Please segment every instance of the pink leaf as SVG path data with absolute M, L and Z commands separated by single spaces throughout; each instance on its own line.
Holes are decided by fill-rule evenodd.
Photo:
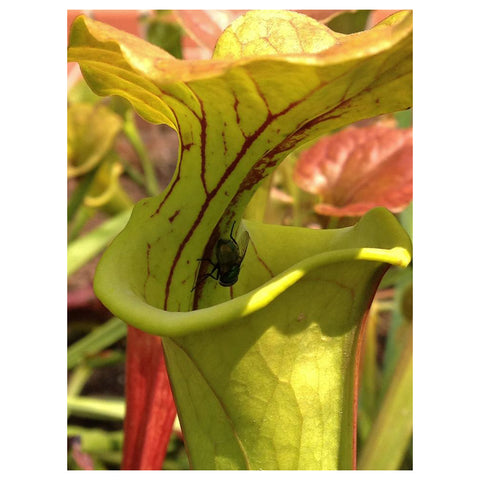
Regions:
M 402 211 L 412 199 L 412 129 L 398 129 L 377 124 L 362 128 L 350 127 L 330 136 L 325 137 L 300 155 L 294 174 L 294 180 L 300 188 L 320 196 L 322 202 L 314 207 L 318 214 L 330 216 L 360 216 L 376 206 L 383 206 L 394 212 Z
M 228 25 L 232 23 L 235 19 L 244 14 L 248 10 L 175 10 L 174 13 L 177 17 L 188 34 L 198 45 L 205 48 L 210 52 L 213 52 L 216 43 L 220 35 Z
M 74 439 L 72 443 L 72 456 L 79 468 L 83 470 L 94 470 L 94 463 L 92 457 L 88 454 L 82 450 L 81 443 L 79 439 Z

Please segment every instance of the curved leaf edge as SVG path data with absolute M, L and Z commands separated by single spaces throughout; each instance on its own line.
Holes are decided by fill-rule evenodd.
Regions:
M 410 35 L 412 27 L 412 13 L 408 10 L 402 10 L 392 15 L 369 30 L 339 37 L 336 44 L 317 53 L 302 53 L 247 56 L 232 60 L 218 59 L 214 58 L 205 60 L 179 60 L 172 57 L 161 48 L 139 39 L 133 35 L 82 15 L 78 16 L 72 24 L 67 58 L 68 62 L 77 62 L 85 66 L 109 65 L 115 56 L 127 62 L 121 67 L 144 76 L 158 85 L 187 82 L 215 77 L 221 75 L 234 68 L 260 68 L 264 62 L 283 62 L 302 65 L 320 66 L 330 64 L 340 64 L 363 57 L 368 57 L 379 54 Z M 143 62 L 135 62 L 130 49 L 135 47 L 143 47 L 144 53 Z M 81 42 L 87 42 L 88 35 L 101 55 L 92 56 L 93 48 L 86 46 Z M 95 85 L 91 85 L 86 74 L 86 81 L 93 90 L 102 95 L 107 93 L 97 91 Z M 164 117 L 163 122 L 172 125 Z M 388 28 L 389 34 L 384 33 Z M 116 94 L 112 91 L 107 94 Z
M 245 294 L 228 301 L 209 307 L 187 312 L 176 312 L 164 310 L 151 305 L 118 276 L 112 274 L 110 267 L 115 261 L 115 250 L 111 247 L 102 258 L 97 269 L 94 281 L 94 289 L 97 296 L 110 311 L 130 325 L 151 334 L 170 337 L 184 336 L 196 332 L 222 326 L 240 318 L 244 318 L 264 308 L 289 288 L 315 269 L 336 263 L 352 261 L 369 261 L 405 267 L 411 262 L 411 249 L 409 245 L 390 248 L 358 247 L 341 249 L 319 253 L 296 263 L 261 286 Z M 359 225 L 368 217 L 387 214 L 392 215 L 385 209 L 381 207 L 370 211 L 360 220 Z M 248 231 L 248 221 L 243 221 Z

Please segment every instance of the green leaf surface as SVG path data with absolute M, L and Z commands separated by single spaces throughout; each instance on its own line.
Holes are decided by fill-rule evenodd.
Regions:
M 360 322 L 385 268 L 381 261 L 406 265 L 409 260 L 410 240 L 391 214 L 385 209 L 374 209 L 354 227 L 336 230 L 318 231 L 245 222 L 251 238 L 238 283 L 230 290 L 214 284 L 209 301 L 231 300 L 191 312 L 168 312 L 151 306 L 141 289 L 136 293 L 136 286 L 124 280 L 125 276 L 133 274 L 132 264 L 124 263 L 122 239 L 129 240 L 124 230 L 102 259 L 103 266 L 97 279 L 110 278 L 110 284 L 96 284 L 97 293 L 115 313 L 133 325 L 157 334 L 181 337 L 163 339 L 177 405 L 192 463 L 195 468 L 220 469 L 323 469 L 352 468 L 353 409 L 356 344 Z M 111 303 L 108 298 L 112 293 L 125 301 Z M 128 253 L 133 253 L 135 246 L 131 245 Z M 109 254 L 118 261 L 108 261 Z
M 120 95 L 129 100 L 140 115 L 154 123 L 166 123 L 177 130 L 180 144 L 178 165 L 169 187 L 159 196 L 142 200 L 135 206 L 128 224 L 103 255 L 95 276 L 95 291 L 102 301 L 117 317 L 146 332 L 162 335 L 170 377 L 192 466 L 201 469 L 322 469 L 353 468 L 356 344 L 361 320 L 387 264 L 406 265 L 410 262 L 410 241 L 392 215 L 384 209 L 373 210 L 357 225 L 347 229 L 323 231 L 240 222 L 241 214 L 262 180 L 294 149 L 319 135 L 359 119 L 411 107 L 411 15 L 403 11 L 367 32 L 343 36 L 295 12 L 251 12 L 235 21 L 219 41 L 213 61 L 178 61 L 160 49 L 106 25 L 79 16 L 71 27 L 69 60 L 78 61 L 91 88 L 99 95 Z M 207 262 L 198 263 L 197 258 L 211 258 L 218 238 L 227 238 L 233 223 L 250 234 L 250 242 L 237 284 L 225 289 L 209 278 L 192 291 L 198 277 L 212 269 Z M 261 38 L 280 32 L 269 47 Z
M 171 374 L 176 380 L 173 386 L 185 438 L 190 448 L 192 465 L 196 468 L 225 469 L 324 469 L 353 468 L 352 447 L 354 427 L 354 386 L 358 356 L 356 345 L 361 320 L 385 266 L 376 261 L 369 262 L 343 258 L 337 263 L 337 254 L 356 246 L 367 244 L 385 248 L 401 244 L 408 251 L 409 239 L 398 227 L 390 214 L 382 209 L 369 212 L 355 228 L 324 231 L 313 231 L 291 227 L 267 226 L 245 221 L 251 240 L 238 282 L 231 291 L 215 285 L 216 298 L 233 295 L 230 305 L 247 297 L 246 308 L 269 297 L 269 280 L 280 272 L 279 284 L 304 269 L 305 275 L 276 298 L 270 298 L 265 308 L 218 328 L 164 341 Z M 333 260 L 309 271 L 305 259 L 318 249 Z M 382 234 L 376 230 L 379 224 L 385 226 Z M 216 316 L 216 306 L 210 309 L 210 316 Z M 282 243 L 296 246 L 290 249 L 282 248 Z M 294 268 L 283 270 L 290 264 L 295 262 Z M 258 284 L 263 285 L 257 290 L 250 290 Z M 205 309 L 190 314 L 201 314 Z

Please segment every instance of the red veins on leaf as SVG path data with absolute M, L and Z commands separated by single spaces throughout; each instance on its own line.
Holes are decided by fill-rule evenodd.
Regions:
M 406 208 L 412 199 L 412 153 L 413 149 L 412 128 L 400 129 L 377 124 L 362 128 L 350 127 L 332 135 L 323 138 L 312 147 L 301 154 L 297 162 L 294 173 L 294 181 L 301 188 L 320 197 L 321 203 L 315 206 L 316 212 L 322 215 L 333 216 L 360 216 L 376 206 L 383 206 L 394 212 L 398 212 Z

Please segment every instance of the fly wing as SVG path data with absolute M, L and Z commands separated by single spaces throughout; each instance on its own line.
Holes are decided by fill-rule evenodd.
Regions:
M 242 261 L 246 253 L 250 239 L 248 232 L 244 230 L 240 235 L 238 238 L 237 242 L 239 250 L 240 259 L 240 263 Z

